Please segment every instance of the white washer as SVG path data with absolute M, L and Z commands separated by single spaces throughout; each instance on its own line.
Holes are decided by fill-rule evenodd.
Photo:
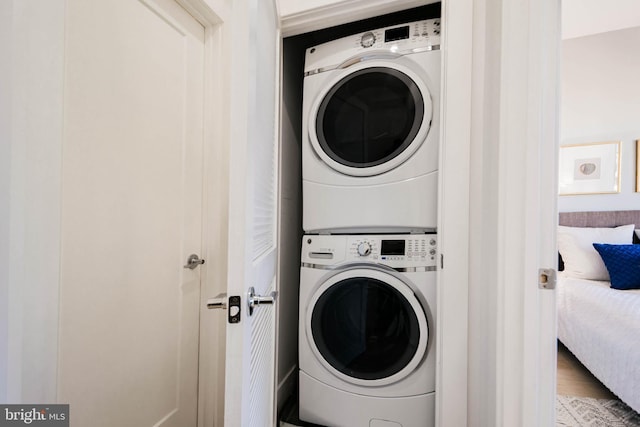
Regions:
M 438 172 L 440 67 L 440 19 L 431 19 L 353 35 L 307 49 L 304 70 L 302 167 L 303 185 L 303 229 L 308 233 L 333 233 L 429 231 L 436 229 L 436 213 Z
M 318 424 L 339 427 L 430 427 L 435 425 L 435 388 L 436 248 L 436 234 L 400 235 L 305 235 L 302 244 L 299 325 L 299 414 L 301 420 Z

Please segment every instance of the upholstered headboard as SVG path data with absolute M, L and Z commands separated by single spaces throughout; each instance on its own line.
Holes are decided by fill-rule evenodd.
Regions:
M 559 214 L 559 225 L 578 227 L 613 227 L 630 224 L 635 224 L 637 229 L 640 229 L 640 210 L 630 210 L 628 211 L 615 211 L 593 212 L 563 212 Z
M 635 224 L 636 229 L 640 229 L 640 210 L 630 210 L 628 211 L 608 211 L 586 212 L 563 212 L 559 213 L 559 225 L 575 227 L 613 227 L 631 224 Z M 558 255 L 558 271 L 564 270 L 564 264 L 559 253 Z M 633 239 L 633 243 L 640 243 L 638 236 L 634 232 Z

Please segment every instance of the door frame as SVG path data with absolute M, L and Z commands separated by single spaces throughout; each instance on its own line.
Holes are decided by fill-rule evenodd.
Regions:
M 436 372 L 436 426 L 465 426 L 469 415 L 467 410 L 468 364 L 468 313 L 470 202 L 470 182 L 471 112 L 473 36 L 473 0 L 443 1 L 442 18 L 448 23 L 443 28 L 442 55 L 441 121 L 440 142 L 441 157 L 440 161 L 438 245 L 439 253 L 445 256 L 446 269 L 441 269 L 438 280 L 436 348 L 438 353 Z M 434 1 L 397 0 L 346 0 L 337 3 L 288 16 L 282 17 L 283 38 L 328 27 L 436 2 Z
M 556 366 L 555 291 L 538 288 L 538 268 L 555 268 L 557 261 L 555 237 L 557 221 L 557 184 L 560 24 L 560 2 L 556 0 L 527 0 L 519 2 L 494 2 L 490 0 L 475 0 L 474 4 L 472 112 L 471 183 L 471 221 L 469 293 L 469 350 L 468 425 L 546 426 L 555 424 Z
M 207 299 L 226 291 L 227 273 L 229 174 L 229 139 L 230 129 L 228 113 L 225 106 L 229 105 L 231 93 L 227 83 L 230 73 L 229 66 L 232 48 L 230 44 L 232 14 L 225 2 L 216 0 L 175 0 L 198 20 L 205 28 L 204 126 L 203 175 L 203 258 L 207 261 L 201 273 L 200 316 L 200 335 L 198 385 L 198 427 L 224 424 L 226 313 L 208 310 Z
M 443 69 L 439 220 L 439 245 L 445 268 L 441 270 L 438 292 L 438 347 L 436 421 L 437 426 L 494 425 L 549 425 L 554 418 L 555 384 L 555 355 L 549 354 L 549 335 L 555 325 L 555 293 L 537 289 L 537 267 L 554 267 L 556 210 L 558 67 L 560 7 L 559 0 L 526 1 L 518 5 L 487 0 L 443 0 Z M 283 36 L 291 36 L 340 24 L 431 3 L 435 1 L 345 0 L 322 7 L 282 17 Z M 482 210 L 486 218 L 512 218 L 523 213 L 533 212 L 488 233 L 502 258 L 484 248 L 482 222 L 472 215 Z M 489 72 L 507 72 L 512 78 L 498 86 L 501 98 L 493 99 L 486 78 Z M 533 158 L 532 173 L 523 186 L 522 169 L 508 165 L 521 160 L 524 154 Z M 491 182 L 476 181 L 491 164 L 499 165 Z M 521 80 L 522 54 L 537 65 L 525 70 L 527 79 Z M 535 23 L 544 23 L 544 35 L 535 42 Z M 491 197 L 500 191 L 500 203 L 486 204 L 483 199 Z M 510 144 L 515 138 L 520 142 L 514 150 Z M 508 93 L 516 93 L 524 97 L 519 99 Z
M 0 52 L 9 61 L 0 71 L 0 76 L 7 78 L 9 95 L 0 106 L 10 113 L 0 132 L 9 142 L 2 160 L 8 172 L 0 177 L 0 205 L 3 223 L 2 232 L 10 235 L 0 248 L 6 255 L 0 261 L 0 268 L 7 273 L 0 282 L 0 295 L 7 305 L 0 317 L 0 383 L 7 386 L 0 390 L 0 401 L 8 403 L 57 402 L 58 327 L 60 252 L 62 238 L 60 226 L 64 105 L 65 15 L 65 0 L 38 0 L 23 2 L 15 0 L 0 8 L 0 23 L 11 36 L 0 43 Z M 203 256 L 208 262 L 201 270 L 201 312 L 198 426 L 211 425 L 222 419 L 224 388 L 224 363 L 224 322 L 203 322 L 206 299 L 225 288 L 226 278 L 228 135 L 228 119 L 224 106 L 228 104 L 229 94 L 225 82 L 229 74 L 224 59 L 232 53 L 228 37 L 230 13 L 224 0 L 175 0 L 205 27 L 204 135 Z

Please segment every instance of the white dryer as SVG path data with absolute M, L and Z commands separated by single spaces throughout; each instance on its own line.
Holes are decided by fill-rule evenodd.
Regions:
M 303 229 L 308 233 L 402 232 L 435 230 L 438 174 L 440 66 L 440 19 L 431 19 L 358 34 L 326 43 L 307 49 L 304 68 L 302 166 L 303 186 Z
M 342 427 L 432 427 L 435 423 L 435 382 L 436 254 L 436 234 L 406 235 L 306 235 L 302 244 L 299 322 L 299 415 L 301 420 L 322 425 Z

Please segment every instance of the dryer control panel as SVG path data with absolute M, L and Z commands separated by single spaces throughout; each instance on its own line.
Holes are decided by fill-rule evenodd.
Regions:
M 440 19 L 429 19 L 398 26 L 394 26 L 360 33 L 354 36 L 354 42 L 353 47 L 358 48 L 374 48 L 383 49 L 387 48 L 392 51 L 400 50 L 401 47 L 416 47 L 415 45 L 424 47 L 437 48 L 440 44 L 440 36 L 441 28 Z
M 303 237 L 302 252 L 302 264 L 335 265 L 347 262 L 371 262 L 385 265 L 394 268 L 431 267 L 435 268 L 437 264 L 437 234 L 418 234 L 412 235 L 308 235 Z
M 364 55 L 373 59 L 379 56 L 397 56 L 414 54 L 423 51 L 439 50 L 441 41 L 441 22 L 440 18 L 435 18 L 371 30 L 334 40 L 306 49 L 304 71 L 307 75 L 334 69 L 343 66 L 355 58 L 360 58 Z

